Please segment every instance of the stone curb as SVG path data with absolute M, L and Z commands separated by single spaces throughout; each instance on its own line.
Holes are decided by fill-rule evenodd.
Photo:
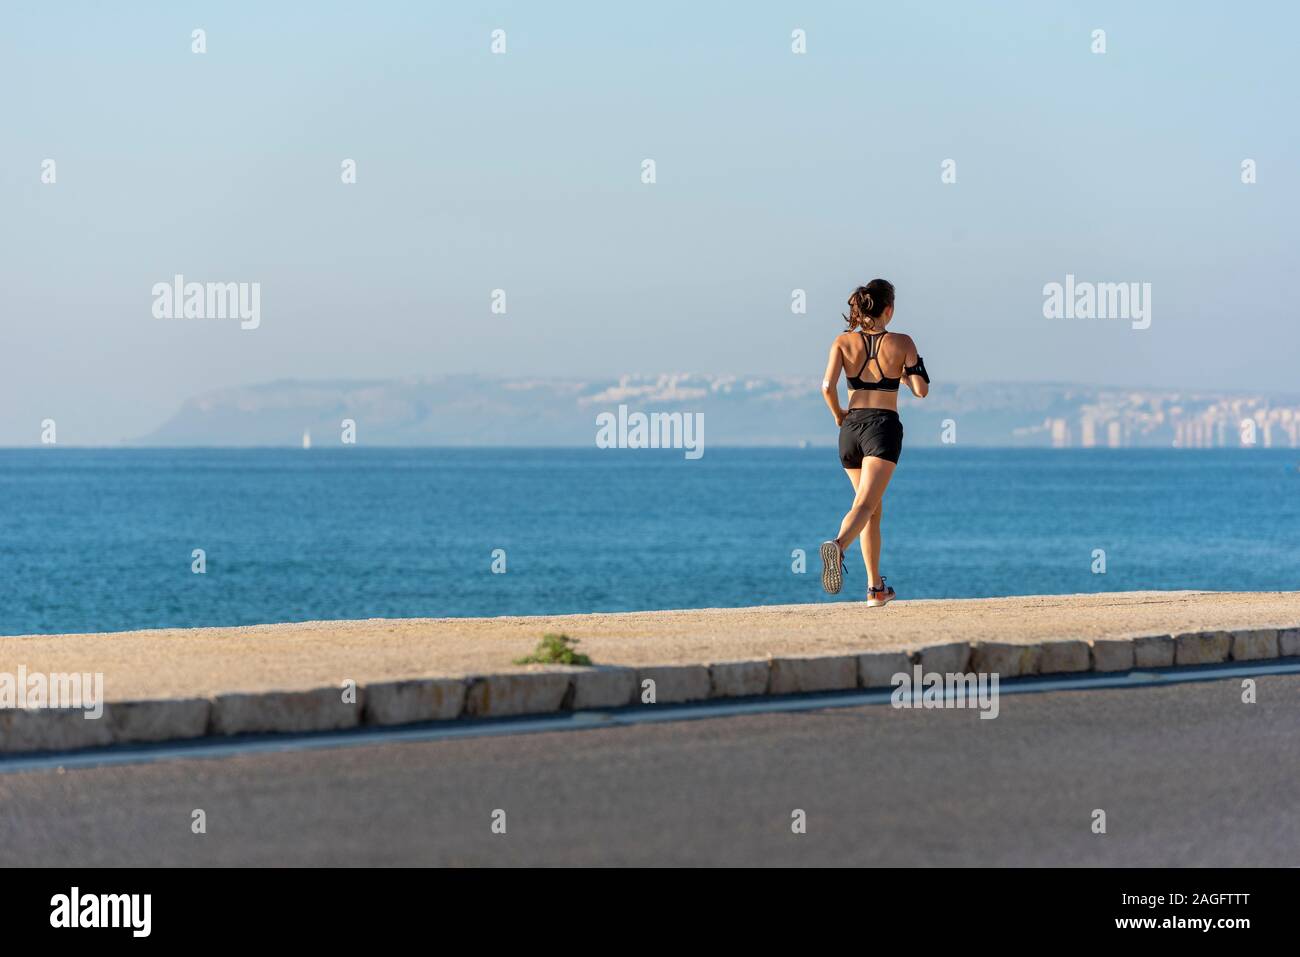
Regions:
M 642 667 L 636 669 L 636 701 L 641 702 L 650 689 L 645 682 L 653 681 L 654 704 L 681 703 L 705 699 L 710 696 L 712 684 L 709 666 L 689 664 Z
M 977 673 L 997 673 L 1002 678 L 1031 676 L 1039 673 L 1040 660 L 1043 652 L 1043 644 L 1031 645 L 997 642 L 979 642 L 973 648 L 970 663 L 970 671 Z
M 636 670 L 631 668 L 599 666 L 574 672 L 572 680 L 572 699 L 568 706 L 573 710 L 623 707 L 633 703 L 638 687 Z
M 863 688 L 878 688 L 891 686 L 893 675 L 900 673 L 912 674 L 913 657 L 906 652 L 878 652 L 864 653 L 857 656 L 859 686 Z
M 15 751 L 73 750 L 114 744 L 110 723 L 104 719 L 86 719 L 83 711 L 75 709 L 0 709 L 0 753 Z
M 1175 641 L 1173 635 L 1156 635 L 1139 637 L 1134 640 L 1135 668 L 1171 667 L 1174 663 L 1175 651 Z
M 319 688 L 302 691 L 276 691 L 257 693 L 225 693 L 212 699 L 209 732 L 218 735 L 229 735 L 249 733 L 302 732 L 337 730 L 355 726 L 359 723 L 364 704 L 364 689 L 356 688 L 356 703 L 344 703 L 343 690 L 341 686 Z
M 472 678 L 467 689 L 463 714 L 467 717 L 492 717 L 554 712 L 559 710 L 569 691 L 571 676 L 568 672 L 530 672 L 494 674 Z
M 1175 638 L 1175 665 L 1194 665 L 1220 663 L 1228 660 L 1233 640 L 1232 633 L 1224 631 L 1213 631 L 1178 634 Z
M 1244 631 L 1232 632 L 1231 660 L 1265 660 L 1280 657 L 1278 629 L 1261 629 L 1254 631 Z
M 397 725 L 458 718 L 463 713 L 468 684 L 464 679 L 446 678 L 425 678 L 376 683 L 365 686 L 362 722 L 368 725 Z
M 1092 642 L 1092 654 L 1093 670 L 1097 672 L 1119 672 L 1133 670 L 1136 666 L 1135 641 L 1122 639 L 1099 639 Z
M 148 742 L 204 736 L 211 720 L 212 701 L 204 698 L 185 698 L 114 702 L 105 704 L 105 711 L 113 742 Z
M 227 693 L 209 697 L 106 702 L 102 718 L 89 720 L 78 709 L 0 709 L 0 753 L 74 750 L 120 744 L 252 733 L 296 733 L 453 720 L 629 707 L 718 699 L 891 687 L 893 675 L 919 666 L 927 673 L 996 673 L 1003 678 L 1041 674 L 1069 674 L 1300 657 L 1300 626 L 1095 639 L 1057 638 L 1026 644 L 992 641 L 972 643 L 948 642 L 913 649 L 678 665 L 570 667 L 458 677 L 431 677 L 379 682 L 356 687 L 355 701 L 344 701 L 343 685 L 301 690 Z M 647 681 L 654 681 L 655 704 L 641 704 Z
M 1042 674 L 1055 674 L 1087 672 L 1093 669 L 1090 643 L 1086 641 L 1077 639 L 1060 640 L 1043 642 L 1040 646 L 1041 651 L 1037 664 L 1037 671 Z
M 913 661 L 921 665 L 924 672 L 953 673 L 966 672 L 969 667 L 973 646 L 969 643 L 954 642 L 943 644 L 924 646 L 911 654 Z
M 782 695 L 852 689 L 858 687 L 858 655 L 835 655 L 812 657 L 779 657 L 771 659 L 771 675 L 769 693 L 773 695 Z
M 748 660 L 717 663 L 709 665 L 711 687 L 710 697 L 720 698 L 768 695 L 770 679 L 770 662 L 766 660 Z

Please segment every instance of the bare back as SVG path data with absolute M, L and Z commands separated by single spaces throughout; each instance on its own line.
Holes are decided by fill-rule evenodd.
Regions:
M 880 333 L 873 339 L 855 331 L 841 334 L 836 340 L 848 383 L 848 409 L 867 408 L 897 410 L 898 381 L 903 377 L 905 366 L 917 354 L 910 336 L 899 333 Z M 853 388 L 855 379 L 866 388 Z

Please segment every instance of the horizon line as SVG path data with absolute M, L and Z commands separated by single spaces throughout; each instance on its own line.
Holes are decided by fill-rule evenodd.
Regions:
M 669 454 L 682 451 L 674 448 L 603 449 L 593 444 L 506 445 L 502 444 L 433 444 L 427 445 L 375 443 L 347 445 L 341 443 L 303 448 L 295 443 L 224 445 L 202 444 L 169 445 L 133 444 L 82 444 L 61 442 L 53 444 L 11 445 L 0 444 L 0 452 L 62 449 L 84 451 L 258 451 L 293 450 L 306 454 L 325 451 L 354 451 L 358 450 L 413 451 L 511 450 L 520 451 L 566 451 L 587 449 L 603 452 L 657 452 Z M 912 449 L 975 449 L 993 451 L 1036 451 L 1057 452 L 1080 451 L 1168 451 L 1191 452 L 1224 451 L 1277 451 L 1300 452 L 1300 448 L 1286 445 L 1267 446 L 1263 445 L 1186 446 L 1145 444 L 1111 446 L 1103 444 L 1059 446 L 1032 444 L 948 443 L 936 442 L 912 445 Z M 807 441 L 806 444 L 784 442 L 711 444 L 709 448 L 724 450 L 765 450 L 822 451 L 837 447 L 834 441 L 816 442 Z

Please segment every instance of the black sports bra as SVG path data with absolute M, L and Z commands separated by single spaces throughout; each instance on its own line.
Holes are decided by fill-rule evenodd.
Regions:
M 866 356 L 856 375 L 847 377 L 847 383 L 850 390 L 855 391 L 878 391 L 895 392 L 899 390 L 900 378 L 890 378 L 885 376 L 879 362 L 879 345 L 886 333 L 881 333 L 869 335 L 859 331 L 863 339 L 866 350 Z M 880 375 L 880 379 L 873 381 L 864 381 L 861 376 L 869 362 L 874 359 L 876 362 L 877 370 Z

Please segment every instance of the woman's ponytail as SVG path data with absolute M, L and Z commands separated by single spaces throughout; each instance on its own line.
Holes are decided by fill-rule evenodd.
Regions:
M 848 326 L 848 331 L 860 330 L 870 333 L 877 332 L 876 324 L 882 313 L 894 303 L 894 286 L 884 279 L 873 279 L 870 283 L 856 288 L 848 299 L 849 314 L 842 314 Z

